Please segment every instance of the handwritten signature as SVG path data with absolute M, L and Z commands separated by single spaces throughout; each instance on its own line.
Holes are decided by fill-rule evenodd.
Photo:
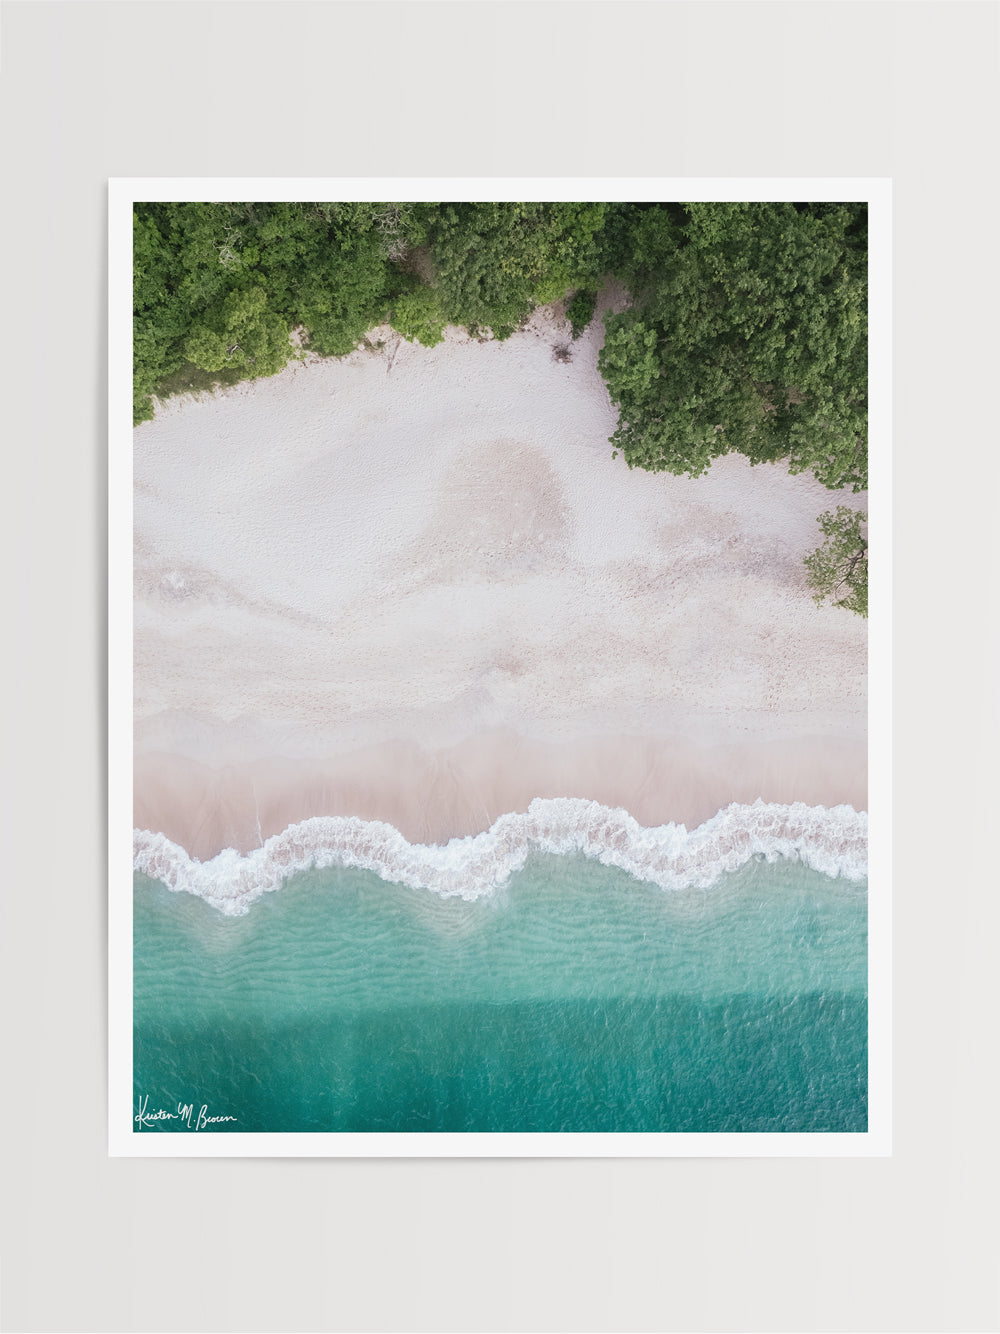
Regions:
M 200 1131 L 212 1125 L 227 1122 L 236 1122 L 238 1118 L 232 1115 L 209 1115 L 208 1104 L 203 1104 L 196 1113 L 193 1104 L 178 1103 L 176 1113 L 162 1108 L 150 1112 L 148 1094 L 139 1098 L 138 1109 L 134 1121 L 138 1130 L 166 1121 L 177 1120 L 188 1130 Z

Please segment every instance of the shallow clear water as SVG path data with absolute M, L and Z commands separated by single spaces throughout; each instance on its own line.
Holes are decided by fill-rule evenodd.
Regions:
M 496 897 L 472 903 L 387 883 L 370 872 L 339 868 L 299 873 L 240 917 L 225 917 L 200 899 L 135 876 L 135 1096 L 150 1112 L 186 1104 L 219 1115 L 237 1120 L 203 1125 L 209 1131 L 864 1131 L 867 1123 L 867 899 L 865 885 L 824 876 L 793 861 L 751 862 L 709 888 L 667 892 L 581 857 L 536 854 Z M 144 1132 L 189 1130 L 177 1115 L 141 1126 Z

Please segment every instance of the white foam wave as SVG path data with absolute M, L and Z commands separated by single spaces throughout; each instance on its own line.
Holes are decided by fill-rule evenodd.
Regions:
M 667 890 L 710 886 L 722 873 L 734 870 L 754 857 L 795 859 L 826 875 L 862 881 L 867 875 L 867 814 L 844 805 L 831 808 L 773 804 L 731 805 L 691 832 L 677 823 L 646 829 L 627 813 L 583 798 L 534 799 L 526 813 L 502 814 L 488 831 L 437 845 L 410 844 L 392 825 L 350 817 L 316 817 L 290 826 L 245 856 L 230 848 L 205 863 L 190 858 L 184 849 L 157 832 L 134 830 L 134 869 L 167 885 L 172 890 L 195 894 L 227 915 L 241 915 L 264 893 L 278 889 L 286 878 L 301 870 L 341 866 L 370 870 L 385 880 L 471 901 L 491 894 L 523 866 L 532 849 L 561 855 L 577 852 Z

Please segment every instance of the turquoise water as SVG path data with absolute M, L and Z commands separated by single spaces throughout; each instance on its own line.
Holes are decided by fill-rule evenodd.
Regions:
M 337 869 L 299 873 L 240 917 L 225 917 L 201 900 L 136 874 L 134 893 L 134 1064 L 136 1109 L 170 1111 L 174 1118 L 143 1122 L 142 1133 L 193 1130 L 200 1110 L 237 1119 L 201 1125 L 214 1133 L 329 1131 L 702 1131 L 864 1131 L 867 1127 L 867 923 L 865 886 L 819 874 L 794 862 L 752 862 L 705 890 L 663 891 L 579 856 L 535 855 L 493 899 L 469 903 L 383 882 L 371 872 Z M 177 1106 L 195 1108 L 186 1121 Z

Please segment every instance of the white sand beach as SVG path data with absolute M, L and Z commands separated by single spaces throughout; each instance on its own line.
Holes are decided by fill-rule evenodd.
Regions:
M 811 478 L 729 456 L 697 480 L 630 471 L 607 442 L 617 419 L 596 367 L 601 321 L 574 344 L 556 306 L 506 342 L 479 343 L 456 331 L 433 350 L 408 344 L 386 329 L 369 335 L 386 346 L 338 360 L 297 364 L 274 377 L 197 400 L 171 400 L 135 433 L 135 824 L 170 837 L 201 859 L 229 846 L 244 851 L 306 816 L 343 814 L 390 821 L 411 841 L 434 842 L 486 829 L 503 812 L 525 810 L 533 797 L 577 796 L 624 808 L 643 825 L 700 822 L 731 801 L 866 805 L 866 622 L 841 609 L 814 606 L 801 559 L 821 541 L 816 516 L 839 503 L 862 504 L 865 497 L 832 494 Z

